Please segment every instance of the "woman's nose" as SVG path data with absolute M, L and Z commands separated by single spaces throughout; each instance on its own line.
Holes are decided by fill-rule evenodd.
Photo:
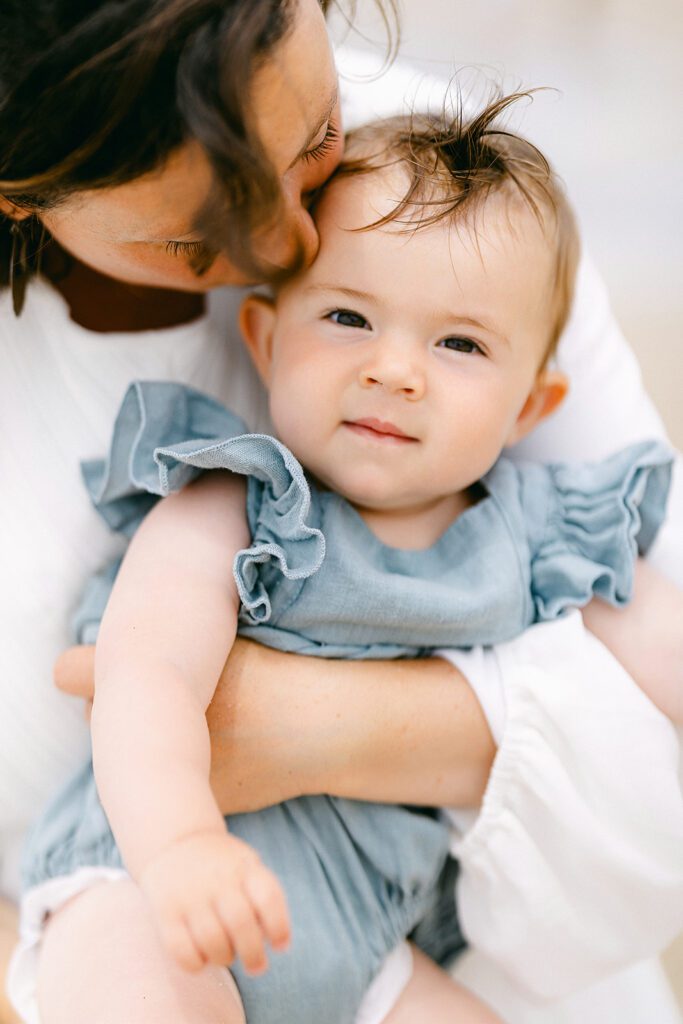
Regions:
M 302 264 L 306 266 L 313 262 L 318 250 L 319 242 L 318 232 L 312 217 L 304 205 L 304 198 L 301 193 L 295 194 L 288 190 L 284 194 L 284 204 L 281 212 L 279 225 L 269 240 L 264 253 L 268 262 L 278 267 L 288 268 Z
M 283 205 L 280 236 L 276 253 L 271 252 L 268 259 L 280 266 L 288 266 L 301 261 L 306 265 L 310 264 L 317 254 L 319 243 L 317 228 L 309 210 L 311 196 L 326 182 L 338 165 L 343 153 L 343 138 L 340 115 L 337 107 L 330 118 L 331 135 L 322 154 L 316 157 L 302 158 L 288 173 L 282 183 Z
M 391 347 L 390 351 L 379 349 L 360 371 L 360 384 L 364 389 L 378 388 L 413 401 L 419 401 L 425 394 L 426 384 L 424 371 L 416 358 L 399 347 Z

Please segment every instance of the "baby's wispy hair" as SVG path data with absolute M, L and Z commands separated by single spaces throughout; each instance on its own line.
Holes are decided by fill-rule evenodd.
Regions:
M 554 252 L 554 273 L 552 303 L 552 323 L 544 363 L 553 353 L 570 311 L 579 252 L 578 231 L 563 185 L 542 152 L 534 144 L 507 128 L 501 118 L 515 102 L 533 97 L 533 90 L 505 95 L 498 94 L 481 110 L 470 117 L 459 97 L 452 112 L 445 105 L 440 113 L 416 113 L 384 119 L 355 130 L 349 136 L 348 153 L 336 174 L 340 177 L 367 174 L 398 167 L 406 173 L 406 187 L 391 210 L 360 230 L 370 230 L 392 224 L 409 233 L 441 222 L 458 222 L 466 212 L 475 212 L 490 195 L 502 193 L 506 197 L 520 199 L 534 215 Z M 476 233 L 476 218 L 472 218 L 472 228 Z

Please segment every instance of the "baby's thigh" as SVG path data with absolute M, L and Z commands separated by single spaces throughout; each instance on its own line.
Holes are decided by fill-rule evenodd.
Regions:
M 389 953 L 409 933 L 434 901 L 434 888 L 447 855 L 448 835 L 441 825 L 427 817 L 395 808 L 316 797 L 291 801 L 255 814 L 229 818 L 229 829 L 257 849 L 264 862 L 274 871 L 286 891 L 292 922 L 292 943 L 287 953 L 271 955 L 268 973 L 256 978 L 247 976 L 238 963 L 233 969 L 249 1024 L 282 1024 L 283 1020 L 306 1024 L 352 1024 L 364 994 Z
M 38 977 L 38 1000 L 41 1024 L 158 1024 L 162 1020 L 177 1024 L 201 1024 L 215 1020 L 227 1024 L 244 1024 L 244 1015 L 238 993 L 227 971 L 221 968 L 208 968 L 197 975 L 189 974 L 174 963 L 161 945 L 145 900 L 134 882 L 123 880 L 95 885 L 67 903 L 48 923 L 41 948 Z

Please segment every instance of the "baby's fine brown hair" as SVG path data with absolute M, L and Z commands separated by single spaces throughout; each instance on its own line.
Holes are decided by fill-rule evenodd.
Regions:
M 579 240 L 575 220 L 562 183 L 541 151 L 530 142 L 500 125 L 499 118 L 512 104 L 532 93 L 522 92 L 496 98 L 475 116 L 467 119 L 460 104 L 457 114 L 413 114 L 385 119 L 356 130 L 349 135 L 347 156 L 337 172 L 337 176 L 365 174 L 396 166 L 406 169 L 408 182 L 405 192 L 390 212 L 365 228 L 370 229 L 390 223 L 401 224 L 408 233 L 442 221 L 456 221 L 465 211 L 472 212 L 492 194 L 501 194 L 522 200 L 535 215 L 554 253 L 554 267 L 551 324 L 543 366 L 554 353 L 571 308 L 579 251 Z

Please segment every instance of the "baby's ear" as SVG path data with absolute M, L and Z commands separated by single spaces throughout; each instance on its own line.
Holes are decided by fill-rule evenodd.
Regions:
M 557 371 L 542 371 L 537 378 L 533 388 L 526 401 L 506 442 L 506 446 L 513 445 L 528 435 L 543 420 L 554 412 L 565 398 L 569 388 L 568 380 L 565 375 Z
M 252 294 L 245 298 L 241 306 L 239 316 L 239 324 L 242 335 L 253 362 L 263 382 L 267 386 L 269 382 L 272 358 L 273 338 L 276 315 L 274 302 L 269 298 L 260 295 Z

